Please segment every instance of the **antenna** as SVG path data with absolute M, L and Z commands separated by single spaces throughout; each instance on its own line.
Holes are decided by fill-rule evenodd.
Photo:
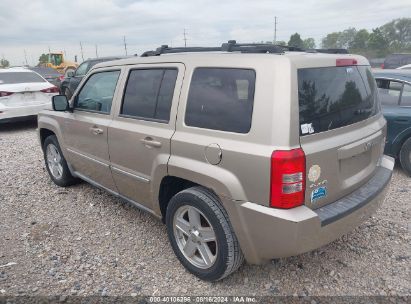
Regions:
M 277 16 L 275 16 L 274 21 L 274 37 L 273 44 L 276 44 L 277 28 Z
M 82 61 L 84 61 L 84 57 L 83 50 L 82 42 L 80 40 L 80 47 L 81 51 Z
M 125 51 L 126 57 L 128 55 L 127 51 L 126 36 L 123 36 L 123 39 Z
M 96 56 L 98 59 L 98 48 L 96 43 L 95 45 L 95 50 Z
M 187 39 L 188 41 L 187 36 L 188 32 L 187 34 L 185 27 L 184 29 L 184 33 L 183 31 L 184 39 L 183 37 L 184 43 L 184 47 L 187 47 Z

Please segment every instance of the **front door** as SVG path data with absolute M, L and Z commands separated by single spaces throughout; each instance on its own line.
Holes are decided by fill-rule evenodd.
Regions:
M 67 154 L 67 158 L 74 171 L 109 189 L 116 190 L 110 169 L 107 136 L 108 126 L 112 120 L 111 109 L 112 102 L 115 95 L 118 79 L 120 74 L 120 70 L 107 70 L 97 72 L 89 76 L 76 96 L 74 96 L 74 110 L 65 120 L 63 128 L 65 143 Z
M 184 73 L 184 64 L 169 64 L 156 65 L 139 65 L 131 67 L 126 71 L 128 75 L 122 102 L 115 111 L 113 121 L 108 130 L 109 151 L 112 168 L 112 173 L 119 193 L 124 196 L 152 210 L 153 196 L 152 198 L 153 182 L 155 176 L 161 177 L 167 174 L 167 165 L 170 154 L 170 141 L 175 129 L 175 122 L 179 93 Z

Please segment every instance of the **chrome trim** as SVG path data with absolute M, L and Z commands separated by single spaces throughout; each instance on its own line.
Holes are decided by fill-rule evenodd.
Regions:
M 149 213 L 153 215 L 158 218 L 162 218 L 158 215 L 151 209 L 120 194 L 98 183 L 87 177 L 82 174 L 75 171 L 74 176 L 79 178 L 96 187 L 106 191 L 113 195 L 122 199 L 139 209 Z
M 128 172 L 113 166 L 111 166 L 111 168 L 112 170 L 127 176 L 138 180 L 145 183 L 150 183 L 150 179 L 148 179 L 144 177 L 139 176 Z
M 109 166 L 109 165 L 101 161 L 95 159 L 82 153 L 76 151 L 69 148 L 66 148 L 66 150 L 72 153 L 87 159 L 99 164 L 103 166 L 108 168 Z

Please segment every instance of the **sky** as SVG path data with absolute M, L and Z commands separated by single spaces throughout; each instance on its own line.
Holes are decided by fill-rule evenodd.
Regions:
M 187 46 L 215 46 L 232 39 L 242 42 L 272 41 L 274 34 L 274 17 L 277 16 L 277 40 L 288 41 L 291 34 L 299 32 L 303 39 L 310 37 L 314 38 L 319 48 L 321 40 L 328 32 L 341 31 L 349 27 L 372 29 L 398 18 L 411 16 L 411 0 L 307 0 L 303 1 L 265 0 L 166 0 L 0 0 L 0 58 L 6 58 L 13 65 L 21 65 L 26 62 L 31 65 L 37 64 L 39 56 L 49 50 L 65 52 L 67 59 L 74 61 L 75 54 L 82 61 L 80 42 L 83 46 L 83 59 L 96 57 L 96 45 L 98 56 L 125 55 L 123 36 L 126 39 L 128 54 L 140 54 L 164 44 L 171 46 L 184 46 L 184 29 L 186 30 Z

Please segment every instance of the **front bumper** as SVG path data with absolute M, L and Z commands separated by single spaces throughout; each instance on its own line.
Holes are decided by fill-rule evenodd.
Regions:
M 391 178 L 395 160 L 387 156 L 383 156 L 380 166 L 376 170 L 375 175 L 364 185 L 349 195 L 335 202 L 321 208 L 313 210 L 305 206 L 284 210 L 271 208 L 248 202 L 240 204 L 236 202 L 225 202 L 235 232 L 247 262 L 254 264 L 261 264 L 272 259 L 297 255 L 320 247 L 336 239 L 352 230 L 373 214 L 384 200 L 387 187 Z

